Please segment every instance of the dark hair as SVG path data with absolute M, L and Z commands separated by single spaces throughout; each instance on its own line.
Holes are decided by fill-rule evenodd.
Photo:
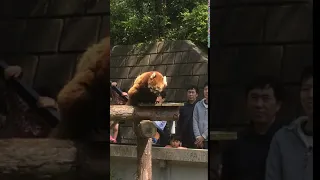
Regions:
M 263 89 L 267 87 L 267 86 L 273 89 L 274 93 L 274 95 L 277 101 L 283 101 L 284 99 L 284 90 L 282 84 L 277 78 L 270 76 L 257 76 L 252 82 L 247 85 L 245 93 L 246 93 L 246 97 L 247 97 L 250 91 L 254 89 Z
M 189 86 L 186 90 L 188 91 L 189 90 L 193 90 L 193 89 L 197 92 L 195 93 L 199 93 L 199 88 L 197 87 L 198 86 L 193 85 Z
M 205 82 L 203 87 L 204 87 L 208 86 L 208 82 Z
M 160 92 L 159 96 L 161 96 L 164 100 L 166 97 L 166 91 L 161 91 L 163 92 Z
M 301 86 L 302 84 L 305 80 L 307 80 L 312 77 L 313 77 L 313 66 L 311 65 L 306 67 L 305 67 L 303 71 L 302 72 L 300 82 Z

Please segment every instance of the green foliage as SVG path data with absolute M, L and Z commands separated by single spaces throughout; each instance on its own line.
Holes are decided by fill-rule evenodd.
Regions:
M 203 46 L 207 46 L 208 28 L 208 0 L 172 0 L 168 1 L 132 0 L 110 0 L 111 14 L 111 42 L 113 45 L 122 44 L 134 44 L 166 39 L 173 40 L 190 40 Z

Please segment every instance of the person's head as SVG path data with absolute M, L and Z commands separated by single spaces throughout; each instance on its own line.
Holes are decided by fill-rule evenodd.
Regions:
M 160 104 L 164 102 L 166 97 L 166 91 L 164 91 L 160 92 L 160 93 L 156 100 L 156 104 L 160 103 L 158 104 Z
M 246 91 L 247 108 L 250 118 L 253 123 L 271 123 L 275 119 L 276 113 L 280 110 L 283 99 L 284 93 L 283 95 L 283 90 L 282 83 L 278 82 L 276 78 L 268 76 L 260 76 L 255 79 L 247 86 Z
M 193 86 L 189 86 L 187 89 L 187 99 L 189 102 L 193 102 L 196 101 L 196 100 L 198 96 L 199 90 L 197 86 L 191 85 Z
M 301 86 L 300 95 L 300 99 L 302 106 L 304 110 L 307 115 L 308 116 L 312 118 L 313 116 L 313 66 L 307 66 L 302 73 L 300 82 Z
M 207 81 L 204 85 L 204 98 L 207 99 L 208 99 L 208 91 L 209 93 L 208 87 L 208 83 Z
M 177 137 L 173 136 L 170 138 L 170 145 L 175 148 L 181 147 L 182 143 L 181 145 L 181 142 Z

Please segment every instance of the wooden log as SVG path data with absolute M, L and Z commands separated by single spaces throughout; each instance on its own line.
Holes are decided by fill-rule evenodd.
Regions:
M 82 144 L 70 141 L 50 139 L 8 139 L 4 140 L 0 140 L 0 179 L 13 180 L 21 179 L 21 177 L 28 180 L 47 179 L 66 179 L 70 180 L 101 179 L 109 179 L 110 176 L 109 171 L 109 143 Z
M 137 173 L 136 180 L 152 180 L 152 156 L 151 152 L 152 148 L 152 138 L 148 138 L 139 136 L 137 136 Z M 136 132 L 140 130 L 139 128 L 140 122 L 134 122 L 135 132 L 136 130 Z
M 110 108 L 110 121 L 132 121 L 136 120 L 138 121 L 146 119 L 150 119 L 152 121 L 162 120 L 163 121 L 177 121 L 179 117 L 179 109 L 180 105 L 171 106 L 167 105 L 159 106 L 139 106 L 133 107 L 135 106 L 121 105 L 111 105 Z
M 237 138 L 237 132 L 220 131 L 210 131 L 210 140 L 214 141 L 227 140 L 236 140 Z
M 157 131 L 157 129 L 155 125 L 152 121 L 148 120 L 142 120 L 138 125 L 136 129 L 136 135 L 142 138 L 150 138 L 154 137 Z

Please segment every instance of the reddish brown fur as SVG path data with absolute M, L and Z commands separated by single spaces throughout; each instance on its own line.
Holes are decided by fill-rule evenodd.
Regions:
M 110 39 L 108 37 L 101 40 L 99 43 L 92 46 L 85 52 L 78 63 L 76 72 L 74 78 L 68 83 L 67 83 L 59 93 L 57 99 L 61 116 L 61 121 L 55 130 L 52 132 L 51 137 L 58 138 L 82 139 L 88 137 L 89 135 L 101 120 L 108 121 L 109 114 L 107 110 L 109 107 L 109 83 L 110 45 Z
M 160 72 L 156 71 L 149 71 L 151 72 L 146 72 L 138 76 L 134 82 L 133 86 L 129 89 L 128 93 L 129 97 L 129 102 L 128 100 L 127 105 L 138 105 L 139 103 L 154 104 L 156 100 L 158 94 L 150 91 L 150 88 L 148 88 L 148 86 L 154 88 L 156 88 L 158 92 L 159 93 L 165 89 L 167 87 L 164 83 L 164 77 Z M 151 78 L 151 77 L 154 72 L 157 75 L 153 78 Z

